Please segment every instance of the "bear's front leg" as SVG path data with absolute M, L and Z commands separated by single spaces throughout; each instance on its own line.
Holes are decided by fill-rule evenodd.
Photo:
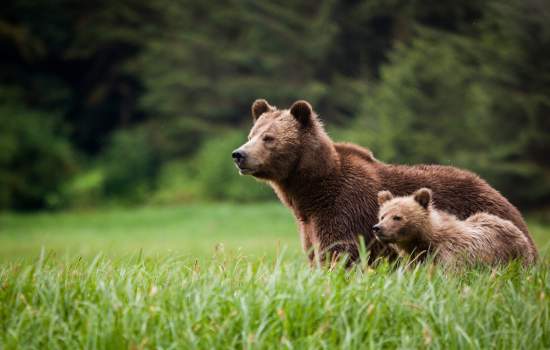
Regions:
M 311 236 L 312 232 L 311 231 L 312 228 L 303 222 L 299 221 L 299 229 L 302 246 L 303 250 L 307 256 L 309 260 L 310 265 L 314 267 L 315 261 L 315 252 L 312 241 Z
M 347 259 L 344 266 L 349 267 L 359 259 L 359 249 L 357 241 L 352 236 L 345 233 L 330 233 L 321 231 L 319 234 L 320 238 L 318 243 L 317 256 L 318 263 L 324 266 L 333 266 L 343 259 Z

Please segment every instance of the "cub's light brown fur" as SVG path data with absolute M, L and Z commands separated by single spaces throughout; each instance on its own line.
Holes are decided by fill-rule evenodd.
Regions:
M 381 207 L 379 213 L 379 223 L 373 228 L 381 241 L 394 244 L 401 252 L 422 260 L 428 255 L 435 253 L 435 261 L 448 266 L 461 266 L 478 263 L 491 265 L 495 265 L 508 262 L 515 259 L 520 260 L 526 265 L 532 264 L 535 260 L 536 256 L 524 234 L 511 222 L 487 213 L 477 213 L 462 221 L 455 216 L 433 208 L 432 203 L 432 192 L 428 189 L 424 188 L 416 191 L 413 195 L 394 198 L 390 192 L 386 191 L 379 192 L 378 197 Z
M 326 253 L 335 254 L 348 253 L 353 260 L 358 257 L 357 239 L 360 234 L 369 248 L 371 260 L 381 255 L 388 255 L 386 246 L 375 240 L 370 228 L 376 223 L 378 210 L 377 192 L 386 188 L 397 195 L 407 195 L 422 187 L 428 187 L 434 190 L 434 206 L 464 219 L 481 210 L 512 221 L 525 235 L 534 248 L 525 223 L 519 211 L 499 193 L 476 175 L 470 172 L 447 166 L 410 166 L 386 164 L 377 160 L 369 150 L 352 144 L 333 142 L 326 133 L 317 115 L 307 101 L 297 101 L 288 109 L 277 109 L 264 100 L 256 100 L 252 106 L 252 116 L 254 124 L 249 134 L 249 140 L 232 154 L 241 173 L 250 175 L 269 183 L 283 203 L 293 211 L 299 228 L 303 246 L 312 261 Z

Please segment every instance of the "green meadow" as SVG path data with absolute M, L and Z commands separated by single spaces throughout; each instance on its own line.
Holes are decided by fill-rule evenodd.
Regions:
M 291 213 L 280 204 L 272 203 L 239 205 L 231 204 L 201 204 L 179 207 L 146 207 L 134 209 L 109 209 L 80 212 L 44 213 L 28 215 L 21 214 L 0 216 L 0 259 L 4 261 L 38 256 L 42 248 L 58 256 L 71 256 L 94 257 L 98 252 L 113 258 L 140 252 L 146 255 L 154 255 L 187 256 L 200 259 L 211 256 L 216 249 L 226 249 L 235 253 L 239 251 L 247 255 L 275 255 L 277 247 L 287 246 L 293 253 L 299 250 L 299 238 Z
M 337 267 L 329 271 L 309 267 L 299 247 L 299 239 L 291 214 L 277 202 L 251 205 L 202 204 L 180 207 L 121 209 L 55 213 L 0 214 L 0 349 L 34 348 L 39 349 L 202 349 L 225 348 L 263 349 L 339 348 L 544 349 L 550 347 L 550 264 L 544 256 L 537 266 L 527 269 L 514 264 L 496 269 L 479 269 L 453 274 L 431 266 L 410 267 L 405 264 L 391 265 L 385 262 L 373 268 L 362 263 L 350 271 Z M 539 248 L 545 256 L 550 240 L 550 227 L 533 218 L 528 223 Z

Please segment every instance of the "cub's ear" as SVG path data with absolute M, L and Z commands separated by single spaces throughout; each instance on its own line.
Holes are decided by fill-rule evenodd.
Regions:
M 389 191 L 382 191 L 378 192 L 378 203 L 380 206 L 386 202 L 394 198 L 393 194 Z
M 306 126 L 311 123 L 311 120 L 313 116 L 313 112 L 312 107 L 307 101 L 303 100 L 299 100 L 294 103 L 290 108 L 290 112 L 297 121 L 299 121 L 302 126 Z
M 426 208 L 430 205 L 432 198 L 432 192 L 430 189 L 426 188 L 422 188 L 413 193 L 413 197 L 415 201 L 419 203 L 422 207 Z
M 253 123 L 256 123 L 257 119 L 264 113 L 266 112 L 275 110 L 275 108 L 270 105 L 265 99 L 258 99 L 253 102 L 251 109 L 253 119 Z

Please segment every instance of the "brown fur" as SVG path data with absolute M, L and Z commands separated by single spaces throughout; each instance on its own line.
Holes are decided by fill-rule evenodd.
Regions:
M 326 253 L 335 254 L 347 253 L 355 260 L 358 256 L 357 237 L 361 235 L 369 247 L 372 259 L 389 253 L 386 247 L 374 239 L 371 228 L 377 221 L 378 206 L 376 193 L 386 188 L 397 195 L 407 195 L 422 187 L 429 187 L 435 191 L 434 205 L 455 215 L 462 220 L 477 212 L 484 211 L 512 221 L 526 236 L 530 244 L 534 248 L 525 223 L 519 211 L 500 194 L 477 176 L 469 172 L 446 166 L 409 166 L 384 164 L 376 159 L 369 150 L 352 144 L 334 143 L 326 133 L 320 121 L 307 102 L 298 100 L 289 110 L 280 110 L 271 106 L 264 100 L 258 100 L 251 106 L 254 123 L 249 135 L 249 141 L 238 149 L 243 158 L 235 161 L 242 174 L 250 174 L 269 183 L 283 203 L 293 211 L 299 227 L 303 247 L 312 261 Z
M 521 260 L 526 266 L 535 262 L 536 255 L 525 235 L 511 222 L 487 213 L 477 213 L 462 221 L 455 216 L 433 208 L 431 204 L 431 193 L 429 189 L 424 188 L 416 191 L 413 195 L 393 198 L 391 193 L 387 191 L 380 192 L 378 197 L 381 207 L 379 213 L 379 223 L 375 226 L 377 237 L 386 243 L 392 243 L 403 253 L 422 260 L 426 257 L 435 253 L 435 261 L 451 267 L 475 264 L 482 264 L 495 265 L 509 262 L 515 259 Z

